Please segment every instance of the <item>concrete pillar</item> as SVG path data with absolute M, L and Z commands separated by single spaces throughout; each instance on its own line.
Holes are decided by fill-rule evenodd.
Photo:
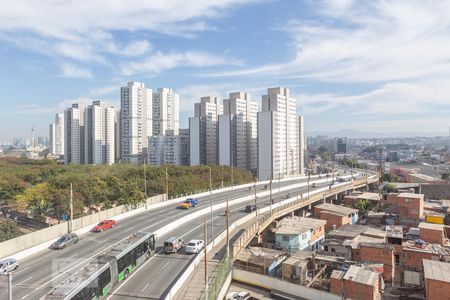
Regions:
M 305 217 L 306 217 L 306 212 L 303 208 L 302 212 L 302 216 Z
M 308 210 L 311 210 L 312 209 L 312 205 L 310 203 L 308 206 Z
M 293 210 L 290 214 L 291 217 L 294 217 L 295 215 Z

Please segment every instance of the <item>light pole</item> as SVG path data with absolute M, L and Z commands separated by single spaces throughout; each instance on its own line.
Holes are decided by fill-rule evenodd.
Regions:
M 166 188 L 166 193 L 168 199 L 169 196 L 169 190 L 168 175 L 168 169 L 166 165 L 165 172 Z
M 257 200 L 256 191 L 256 179 L 255 177 L 254 186 L 254 195 L 255 207 L 256 217 L 258 214 Z
M 13 299 L 12 296 L 12 272 L 9 272 L 5 274 L 0 274 L 1 275 L 7 276 L 8 278 L 8 300 L 12 300 Z
M 229 213 L 230 215 L 229 206 L 229 198 L 227 195 L 227 199 L 226 206 L 227 204 L 226 213 L 226 223 L 227 229 L 226 233 L 227 243 L 227 258 L 229 258 Z
M 213 238 L 213 213 L 212 196 L 212 168 L 213 167 L 209 166 L 209 181 L 210 191 L 209 195 L 210 205 L 210 209 L 211 227 L 211 242 Z
M 269 184 L 270 186 L 270 213 L 272 217 L 272 206 L 273 202 L 272 195 L 272 177 L 271 175 Z
M 204 251 L 204 274 L 205 292 L 205 299 L 207 300 L 208 298 L 208 274 L 207 255 L 207 243 L 208 245 L 207 238 L 207 232 L 206 217 L 204 220 L 204 238 L 205 242 Z
M 70 224 L 69 222 L 70 226 L 69 232 L 72 232 L 72 228 L 73 222 L 72 224 L 73 216 L 73 187 L 71 182 L 70 184 Z
M 146 160 L 144 157 L 143 161 L 144 165 L 144 193 L 145 201 L 144 199 L 145 203 L 145 209 L 149 208 L 147 206 L 147 191 L 146 174 Z

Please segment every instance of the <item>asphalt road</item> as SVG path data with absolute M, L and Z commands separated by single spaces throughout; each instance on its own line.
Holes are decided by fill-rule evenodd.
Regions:
M 166 255 L 162 250 L 162 244 L 165 239 L 171 236 L 179 237 L 183 239 L 187 242 L 192 239 L 204 239 L 203 217 L 194 219 L 184 226 L 176 229 L 168 234 L 160 237 L 157 243 L 157 253 L 150 259 L 125 282 L 116 289 L 108 299 L 113 300 L 150 299 L 159 299 L 166 293 L 176 280 L 179 274 L 195 256 L 184 254 L 182 250 L 177 254 Z M 214 213 L 213 221 L 214 227 L 214 238 L 226 229 L 226 218 L 221 210 Z M 241 218 L 247 214 L 244 210 L 245 205 L 253 201 L 251 201 L 230 207 L 230 223 Z M 307 193 L 308 187 L 300 187 L 289 191 L 291 197 Z M 258 198 L 258 208 L 270 205 L 269 196 Z M 211 230 L 209 215 L 207 216 L 208 226 L 208 231 Z M 317 185 L 316 189 L 329 185 L 325 183 Z M 273 198 L 277 199 L 277 190 L 273 189 Z M 208 241 L 213 240 L 209 231 L 208 236 Z M 282 192 L 280 196 L 283 198 L 287 192 Z M 310 187 L 310 191 L 315 190 Z
M 76 269 L 84 261 L 99 253 L 112 244 L 137 231 L 144 230 L 152 232 L 190 213 L 190 211 L 180 210 L 168 206 L 145 212 L 123 220 L 114 228 L 101 233 L 87 233 L 81 236 L 77 244 L 62 250 L 53 250 L 47 249 L 20 261 L 20 269 L 13 274 L 13 299 L 38 299 L 44 295 L 54 286 Z M 152 294 L 157 298 L 171 285 L 171 279 L 176 277 L 183 265 L 187 263 L 191 257 L 186 255 L 177 254 L 169 257 L 156 254 L 137 275 L 133 275 L 123 286 L 133 287 L 135 280 L 145 285 L 139 290 L 143 294 Z M 204 216 L 202 216 L 168 234 L 168 236 L 176 235 L 183 236 L 185 240 L 201 236 L 198 231 Z M 231 200 L 254 194 L 247 188 L 237 188 L 231 191 L 213 194 L 213 204 L 224 202 L 228 196 Z M 6 277 L 2 276 L 0 280 L 0 299 L 7 299 L 7 284 Z M 215 215 L 214 223 L 218 233 L 224 229 L 224 217 Z M 242 216 L 243 212 L 239 212 L 245 204 L 230 207 L 234 212 L 232 216 L 233 221 Z M 209 196 L 199 197 L 200 204 L 197 209 L 209 207 Z M 294 181 L 281 182 L 279 186 L 286 186 L 307 181 L 303 179 Z M 277 198 L 278 181 L 272 181 L 273 197 Z M 257 188 L 257 192 L 264 191 L 261 183 Z M 158 239 L 158 245 L 167 237 L 163 236 Z M 148 285 L 148 278 L 154 278 Z M 178 263 L 172 263 L 175 259 Z

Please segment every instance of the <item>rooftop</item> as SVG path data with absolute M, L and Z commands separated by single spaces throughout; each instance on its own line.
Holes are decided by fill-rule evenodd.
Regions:
M 401 193 L 397 195 L 397 197 L 408 198 L 422 199 L 424 198 L 424 194 L 407 193 Z
M 337 229 L 328 233 L 328 238 L 332 238 L 349 239 L 354 238 L 361 234 L 362 233 L 367 230 L 368 226 L 363 225 L 351 224 L 345 224 Z
M 241 251 L 237 257 L 236 260 L 240 261 L 247 262 L 257 265 L 268 267 L 275 261 L 281 259 L 286 256 L 286 252 L 266 248 L 254 247 L 249 247 L 251 248 L 246 248 Z
M 398 238 L 403 238 L 403 228 L 402 226 L 388 225 L 387 224 L 385 231 L 386 229 L 386 235 L 387 237 Z
M 329 203 L 323 203 L 321 204 L 314 207 L 316 207 L 321 209 L 324 210 L 340 213 L 347 215 L 351 214 L 359 212 L 358 211 L 358 209 L 355 209 L 343 206 L 331 204 Z
M 381 199 L 381 195 L 377 193 L 374 193 L 366 192 L 356 197 L 359 199 L 365 199 L 373 201 L 380 201 Z
M 344 276 L 343 279 L 367 285 L 376 286 L 377 282 L 378 282 L 379 274 L 369 270 L 367 270 L 363 268 L 358 266 L 352 265 L 347 271 Z
M 421 222 L 418 227 L 420 229 L 428 229 L 433 230 L 442 231 L 444 230 L 444 226 L 442 224 L 438 224 L 423 222 Z
M 419 243 L 415 241 L 411 240 L 402 243 L 402 245 L 403 251 L 410 250 L 408 251 L 425 252 L 433 254 L 449 256 L 450 254 L 450 249 L 447 247 L 438 244 L 432 243 L 423 242 Z
M 447 282 L 450 282 L 450 264 L 446 262 L 443 262 L 423 259 L 424 273 L 425 280 L 426 279 L 430 279 Z
M 278 224 L 277 228 L 273 230 L 276 234 L 301 234 L 310 230 L 314 230 L 326 224 L 326 221 L 324 220 L 310 218 L 298 217 L 288 217 L 290 218 L 285 218 L 281 220 Z

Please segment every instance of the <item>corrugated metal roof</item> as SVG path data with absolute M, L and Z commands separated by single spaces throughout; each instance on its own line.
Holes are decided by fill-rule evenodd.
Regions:
M 429 279 L 447 282 L 450 282 L 450 263 L 430 260 L 423 259 L 424 271 L 424 275 L 425 279 Z

